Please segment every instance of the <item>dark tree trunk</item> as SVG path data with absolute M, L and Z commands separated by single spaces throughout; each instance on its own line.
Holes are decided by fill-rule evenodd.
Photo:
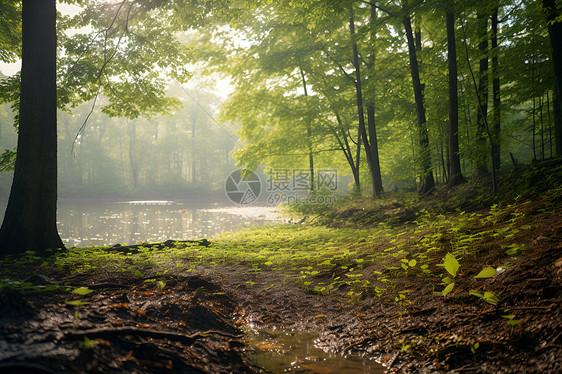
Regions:
M 496 6 L 493 11 L 492 17 L 491 30 L 492 34 L 491 39 L 492 57 L 491 61 L 492 75 L 492 103 L 493 107 L 492 128 L 492 134 L 494 139 L 492 152 L 493 154 L 493 164 L 496 169 L 499 169 L 501 161 L 500 154 L 500 139 L 501 115 L 500 103 L 501 105 L 500 92 L 499 65 L 498 60 L 499 49 L 498 46 L 498 7 Z
M 555 86 L 553 91 L 553 105 L 554 127 L 554 134 L 555 150 L 557 155 L 562 155 L 562 106 L 559 92 L 557 87 Z
M 362 88 L 360 66 L 359 59 L 359 55 L 356 41 L 353 44 L 353 53 L 355 73 L 356 96 L 359 124 L 359 129 L 365 150 L 370 170 L 373 183 L 373 198 L 381 195 L 383 189 L 377 189 L 378 184 L 376 180 L 377 166 L 379 171 L 378 173 L 380 179 L 380 166 L 375 165 L 375 158 L 374 160 L 372 149 L 367 136 L 367 131 L 365 125 Z M 355 32 L 353 9 L 350 9 L 350 18 L 349 25 L 352 38 Z
M 479 67 L 479 78 L 477 100 L 478 100 L 477 109 L 477 151 L 476 165 L 478 174 L 484 174 L 488 172 L 487 161 L 486 122 L 487 124 L 488 98 L 488 43 L 487 32 L 488 18 L 484 14 L 478 13 L 479 26 L 478 30 L 479 48 L 481 56 Z
M 561 14 L 561 8 L 556 6 L 556 0 L 543 0 L 543 9 L 547 17 L 548 27 L 552 57 L 556 79 L 556 88 L 554 98 L 554 113 L 555 135 L 556 151 L 557 155 L 562 155 L 562 111 L 561 113 L 562 104 L 562 22 L 556 20 Z
M 10 195 L 3 223 L 0 232 L 0 254 L 19 253 L 29 250 L 43 251 L 50 248 L 65 248 L 58 234 L 56 224 L 57 194 L 57 108 L 56 83 L 56 0 L 24 0 L 22 11 L 22 64 L 21 75 L 20 120 L 15 171 Z
M 375 106 L 376 94 L 373 81 L 375 81 L 374 77 L 371 78 L 372 85 L 370 94 L 371 98 L 367 100 L 367 123 L 370 147 L 370 150 L 372 154 L 373 164 L 371 170 L 372 181 L 375 195 L 380 196 L 383 192 L 382 177 L 381 175 L 377 133 L 376 129 Z M 376 9 L 373 5 L 371 8 L 371 38 L 372 50 L 371 57 L 369 60 L 371 70 L 374 74 L 376 59 L 375 41 L 376 37 L 374 29 L 377 16 Z
M 378 143 L 376 130 L 375 117 L 375 113 L 374 102 L 370 102 L 367 106 L 367 113 L 368 133 L 369 137 L 370 151 L 372 155 L 373 164 L 371 169 L 371 173 L 372 181 L 374 188 L 374 195 L 379 196 L 383 193 L 382 176 L 381 177 L 380 162 L 378 148 Z
M 357 133 L 356 152 L 356 162 L 355 162 L 357 174 L 355 181 L 356 183 L 357 193 L 358 195 L 362 195 L 361 189 L 360 178 L 361 153 L 361 148 L 362 144 L 361 140 L 362 134 L 360 129 L 359 128 Z M 355 178 L 355 173 L 354 176 Z
M 417 113 L 419 139 L 421 150 L 420 154 L 421 168 L 420 184 L 418 190 L 419 194 L 426 194 L 430 192 L 434 189 L 435 185 L 432 168 L 428 134 L 423 99 L 423 90 L 419 74 L 418 64 L 410 17 L 403 18 L 403 24 L 405 28 L 408 45 L 411 73 Z
M 310 179 L 310 191 L 314 191 L 315 187 L 314 172 L 314 159 L 312 147 L 313 143 L 312 134 L 312 129 L 308 120 L 306 124 L 307 129 L 308 151 Z M 308 97 L 308 93 L 306 81 L 304 72 L 302 68 L 300 68 L 304 92 L 305 97 Z
M 455 185 L 466 182 L 462 174 L 461 169 L 458 130 L 459 121 L 458 108 L 457 60 L 456 51 L 455 28 L 455 19 L 453 11 L 446 12 L 446 20 L 448 51 L 449 95 L 449 117 L 448 136 L 449 140 L 448 144 L 449 148 L 449 185 Z

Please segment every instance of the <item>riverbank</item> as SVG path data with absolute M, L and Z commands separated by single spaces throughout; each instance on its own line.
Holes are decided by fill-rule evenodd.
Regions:
M 531 192 L 485 208 L 486 204 L 454 205 L 463 199 L 439 199 L 439 194 L 456 192 L 441 190 L 432 201 L 421 201 L 415 208 L 396 199 L 375 203 L 356 203 L 306 216 L 311 223 L 269 226 L 215 236 L 207 241 L 152 243 L 134 246 L 73 248 L 44 260 L 31 252 L 18 259 L 4 259 L 1 269 L 2 291 L 1 347 L 16 347 L 2 349 L 2 362 L 34 361 L 57 372 L 218 372 L 260 372 L 247 358 L 247 350 L 277 350 L 275 341 L 249 346 L 240 328 L 310 331 L 318 334 L 317 346 L 342 354 L 358 354 L 383 363 L 389 372 L 423 372 L 556 373 L 562 370 L 561 282 L 562 274 L 562 186 L 553 178 L 543 189 L 544 178 Z M 302 370 L 292 367 L 293 372 L 334 373 L 333 368 L 319 360 Z

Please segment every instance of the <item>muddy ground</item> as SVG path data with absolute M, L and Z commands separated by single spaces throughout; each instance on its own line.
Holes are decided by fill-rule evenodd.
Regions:
M 439 281 L 414 275 L 395 278 L 395 287 L 407 291 L 408 298 L 399 301 L 394 293 L 375 298 L 366 293 L 352 303 L 345 295 L 349 290 L 344 286 L 327 295 L 318 295 L 294 282 L 287 281 L 289 274 L 266 269 L 251 274 L 243 265 L 197 267 L 189 276 L 172 269 L 168 273 L 146 278 L 128 273 L 118 274 L 98 269 L 92 272 L 69 274 L 68 269 L 52 269 L 36 275 L 32 264 L 10 269 L 9 278 L 27 282 L 11 287 L 5 280 L 0 291 L 0 373 L 257 373 L 263 371 L 248 360 L 248 352 L 257 348 L 250 346 L 244 327 L 318 332 L 317 346 L 343 355 L 358 354 L 383 363 L 389 372 L 412 373 L 558 373 L 562 372 L 562 201 L 550 201 L 548 210 L 538 195 L 535 202 L 524 206 L 525 219 L 518 224 L 531 225 L 534 229 L 525 231 L 516 239 L 526 247 L 508 267 L 489 279 L 474 279 L 484 264 L 499 269 L 506 257 L 503 250 L 492 250 L 500 244 L 491 241 L 470 261 L 463 262 L 462 275 L 455 280 L 455 289 L 446 297 L 434 294 Z M 495 304 L 470 295 L 467 291 L 483 287 L 499 298 Z M 339 372 L 320 364 L 294 372 L 323 374 Z M 335 274 L 320 273 L 315 276 L 320 280 L 333 278 Z M 93 292 L 85 294 L 67 292 L 86 287 Z M 6 279 L 6 269 L 1 269 L 0 277 Z M 484 227 L 468 227 L 476 232 Z
M 402 287 L 410 289 L 408 305 L 401 306 L 392 297 L 365 298 L 353 304 L 344 298 L 345 288 L 326 296 L 315 295 L 288 282 L 282 287 L 269 287 L 274 283 L 282 284 L 284 275 L 271 272 L 261 272 L 250 276 L 242 267 L 202 268 L 193 276 L 163 275 L 150 282 L 128 276 L 119 277 L 101 272 L 62 277 L 57 273 L 32 276 L 26 280 L 35 285 L 67 284 L 73 287 L 89 287 L 93 292 L 85 296 L 56 292 L 38 292 L 35 288 L 15 290 L 5 287 L 0 293 L 0 373 L 252 373 L 261 371 L 249 362 L 246 355 L 249 347 L 240 327 L 247 323 L 256 328 L 272 328 L 316 332 L 320 334 L 319 347 L 345 354 L 361 354 L 379 361 L 391 372 L 415 373 L 419 372 L 562 373 L 561 287 L 562 263 L 562 219 L 553 214 L 549 222 L 542 219 L 525 253 L 518 257 L 514 266 L 490 280 L 487 286 L 502 301 L 497 305 L 487 304 L 466 294 L 479 268 L 465 270 L 466 277 L 459 279 L 453 297 L 444 298 L 433 294 L 434 285 L 421 282 L 415 277 L 402 279 Z M 82 300 L 88 304 L 76 306 L 66 304 L 70 300 Z M 504 315 L 513 315 L 517 324 L 510 325 Z M 325 368 L 304 372 L 330 373 Z M 493 255 L 481 260 L 493 265 Z M 166 283 L 163 288 L 158 285 L 159 280 Z M 255 282 L 248 288 L 248 278 Z

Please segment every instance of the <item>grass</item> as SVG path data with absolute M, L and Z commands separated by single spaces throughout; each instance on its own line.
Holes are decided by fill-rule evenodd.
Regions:
M 533 203 L 518 201 L 512 204 L 494 205 L 488 210 L 470 213 L 463 212 L 444 214 L 425 211 L 417 212 L 413 221 L 399 224 L 392 219 L 364 228 L 334 228 L 296 224 L 287 224 L 254 228 L 234 233 L 227 233 L 211 238 L 211 245 L 207 247 L 192 243 L 179 243 L 163 249 L 139 247 L 136 254 L 116 252 L 105 247 L 71 248 L 64 252 L 58 252 L 44 260 L 31 251 L 18 258 L 5 259 L 2 264 L 1 285 L 13 287 L 17 285 L 29 287 L 33 285 L 14 282 L 10 273 L 17 274 L 33 263 L 36 272 L 57 275 L 102 273 L 144 278 L 186 273 L 225 266 L 237 266 L 240 271 L 252 274 L 271 272 L 284 275 L 294 285 L 316 294 L 326 295 L 338 290 L 351 302 L 359 302 L 363 297 L 387 295 L 394 298 L 399 305 L 407 305 L 406 289 L 400 288 L 400 278 L 421 277 L 435 283 L 437 291 L 447 286 L 447 281 L 440 287 L 439 282 L 447 277 L 443 267 L 443 259 L 448 252 L 458 260 L 463 271 L 466 267 L 462 263 L 469 261 L 473 262 L 485 251 L 495 251 L 505 267 L 524 247 L 520 239 L 535 226 L 525 223 L 527 207 Z M 550 202 L 559 200 L 562 195 L 562 187 L 544 194 L 539 213 L 546 214 L 554 208 Z

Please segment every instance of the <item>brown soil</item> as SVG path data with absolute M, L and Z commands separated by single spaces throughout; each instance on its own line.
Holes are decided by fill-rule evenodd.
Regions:
M 239 326 L 250 322 L 257 327 L 315 331 L 320 334 L 320 347 L 345 354 L 358 353 L 383 362 L 390 372 L 413 373 L 440 372 L 509 373 L 562 373 L 562 199 L 547 202 L 538 198 L 524 206 L 525 219 L 517 225 L 532 225 L 534 229 L 522 231 L 515 239 L 526 247 L 504 271 L 489 279 L 474 279 L 485 263 L 496 268 L 505 265 L 506 255 L 500 246 L 510 241 L 485 243 L 475 257 L 464 261 L 453 291 L 446 297 L 433 294 L 440 281 L 413 275 L 396 278 L 396 288 L 409 291 L 406 301 L 397 302 L 392 294 L 380 297 L 364 294 L 362 299 L 351 304 L 345 297 L 347 289 L 343 287 L 326 296 L 317 295 L 287 279 L 288 275 L 266 270 L 253 274 L 242 266 L 201 268 L 198 275 L 187 277 L 176 274 L 156 277 L 166 284 L 162 290 L 156 282 L 146 283 L 141 279 L 105 273 L 66 275 L 57 272 L 28 279 L 33 284 L 49 284 L 52 279 L 74 286 L 86 286 L 96 291 L 82 298 L 90 304 L 79 308 L 75 319 L 76 307 L 65 303 L 74 297 L 68 293 L 40 292 L 31 289 L 17 291 L 6 287 L 0 290 L 0 373 L 249 373 L 260 372 L 246 358 L 248 347 Z M 495 294 L 500 301 L 495 306 L 468 294 L 471 289 L 484 289 Z M 511 213 L 506 209 L 505 216 L 494 224 L 497 229 Z M 20 271 L 19 278 L 24 279 L 32 273 L 32 269 Z M 476 232 L 490 227 L 468 227 Z M 335 274 L 318 274 L 319 278 L 329 278 Z M 448 251 L 444 244 L 443 255 Z

